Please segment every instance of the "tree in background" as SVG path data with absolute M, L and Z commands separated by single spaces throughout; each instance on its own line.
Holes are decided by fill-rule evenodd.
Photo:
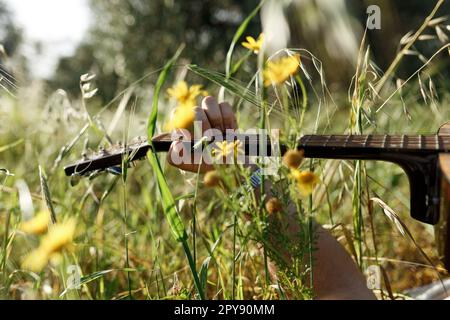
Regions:
M 132 81 L 142 77 L 146 72 L 160 68 L 182 43 L 187 44 L 183 56 L 195 63 L 219 70 L 223 70 L 226 53 L 235 31 L 242 21 L 258 4 L 259 0 L 242 1 L 238 0 L 191 0 L 187 1 L 173 0 L 91 0 L 90 5 L 93 15 L 93 24 L 84 44 L 80 46 L 73 57 L 61 59 L 52 84 L 65 89 L 72 94 L 78 94 L 78 78 L 80 74 L 89 71 L 95 72 L 99 77 L 97 82 L 101 94 L 105 100 L 111 99 L 114 94 Z M 256 18 L 248 27 L 248 33 L 256 37 L 260 31 L 260 23 Z
M 329 1 L 307 0 L 293 0 L 293 9 L 289 10 L 288 17 L 290 23 L 292 47 L 307 48 L 322 61 L 328 83 L 338 84 L 342 88 L 346 88 L 354 74 L 360 42 L 363 35 L 367 17 L 367 7 L 371 5 L 379 5 L 381 12 L 381 30 L 367 30 L 367 42 L 370 46 L 371 52 L 371 58 L 382 70 L 386 70 L 400 49 L 399 43 L 403 36 L 410 31 L 415 31 L 420 26 L 436 4 L 437 0 L 425 1 L 420 0 L 402 1 L 378 0 L 337 0 Z M 399 77 L 406 78 L 424 63 L 412 55 L 407 57 L 396 73 Z M 415 46 L 424 56 L 429 57 L 443 44 L 437 39 L 433 41 L 419 41 Z M 446 1 L 439 10 L 437 16 L 444 16 L 450 14 L 450 2 Z M 444 66 L 438 69 L 444 74 L 449 75 L 449 68 Z M 428 29 L 425 33 L 435 37 L 437 36 L 432 27 Z M 444 51 L 441 55 L 445 57 L 446 53 Z M 449 35 L 448 31 L 442 30 Z
M 5 3 L 1 0 L 0 1 L 0 76 L 1 80 L 0 85 L 7 89 L 11 89 L 11 82 L 14 82 L 12 75 L 11 67 L 9 63 L 11 60 L 8 58 L 14 56 L 18 53 L 18 49 L 23 39 L 22 34 L 22 30 L 17 27 L 13 21 L 11 13 Z M 23 57 L 20 57 L 21 62 L 24 63 Z M 22 71 L 26 68 L 25 67 L 21 67 Z
M 15 25 L 11 15 L 11 13 L 5 3 L 1 0 L 0 1 L 0 43 L 3 47 L 6 53 L 10 56 L 14 55 L 17 49 L 22 41 L 22 31 Z M 0 59 L 1 62 L 1 56 Z
M 192 62 L 223 72 L 226 52 L 237 28 L 242 21 L 258 4 L 259 0 L 127 0 L 89 0 L 94 19 L 89 34 L 84 43 L 80 45 L 74 56 L 61 59 L 52 83 L 52 88 L 63 88 L 74 95 L 79 93 L 79 75 L 88 71 L 96 73 L 101 96 L 107 101 L 129 83 L 162 66 L 182 42 L 187 44 L 183 56 Z M 325 71 L 334 70 L 326 73 L 328 83 L 336 85 L 339 90 L 347 88 L 354 73 L 360 43 L 367 17 L 366 10 L 368 5 L 375 4 L 381 6 L 382 29 L 368 32 L 367 38 L 372 54 L 371 58 L 382 70 L 386 69 L 399 50 L 399 41 L 408 31 L 417 29 L 434 6 L 436 1 L 424 1 L 394 2 L 386 0 L 363 1 L 348 0 L 319 1 L 315 0 L 283 0 L 288 5 L 285 11 L 290 25 L 291 47 L 308 49 L 321 60 Z M 405 78 L 422 64 L 414 55 L 396 71 L 399 77 Z M 428 58 L 440 45 L 438 40 L 419 43 L 420 50 Z M 246 34 L 256 37 L 261 29 L 258 15 L 248 27 Z M 439 16 L 450 12 L 450 2 L 442 6 Z M 441 74 L 441 78 L 445 78 L 447 65 L 438 69 Z

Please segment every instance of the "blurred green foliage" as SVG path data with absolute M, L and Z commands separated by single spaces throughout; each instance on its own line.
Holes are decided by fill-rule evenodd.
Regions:
M 183 57 L 194 63 L 222 72 L 226 53 L 233 34 L 246 15 L 258 4 L 259 0 L 240 1 L 236 0 L 191 0 L 187 1 L 173 0 L 113 0 L 91 0 L 89 4 L 94 18 L 89 34 L 73 56 L 61 59 L 54 77 L 50 83 L 53 88 L 63 88 L 74 96 L 79 93 L 78 79 L 80 74 L 90 71 L 98 74 L 98 84 L 101 96 L 107 101 L 132 81 L 142 77 L 146 72 L 160 68 L 182 42 L 187 45 Z M 326 2 L 311 0 L 285 1 L 288 5 L 286 12 L 291 32 L 291 47 L 306 48 L 315 54 L 323 63 L 324 70 L 334 70 L 327 73 L 327 81 L 346 89 L 354 72 L 357 52 L 367 16 L 366 10 L 369 5 L 375 4 L 381 7 L 382 29 L 369 31 L 367 37 L 372 50 L 372 59 L 382 70 L 386 69 L 398 51 L 400 38 L 409 31 L 417 29 L 425 17 L 433 8 L 435 1 L 421 1 L 395 2 L 383 0 L 370 1 L 340 0 Z M 422 61 L 411 55 L 398 72 L 398 76 L 404 78 L 420 66 Z M 428 58 L 440 46 L 439 41 L 419 43 L 419 48 Z M 249 26 L 247 34 L 257 36 L 261 30 L 259 16 Z M 437 68 L 442 80 L 448 73 L 448 64 Z M 439 13 L 439 17 L 450 13 L 450 3 L 445 3 Z
M 7 54 L 11 56 L 15 53 L 17 48 L 18 48 L 22 41 L 22 31 L 17 27 L 12 18 L 11 13 L 5 4 L 2 0 L 0 0 L 0 43 L 4 48 Z M 1 54 L 0 56 L 0 62 L 2 61 Z
M 5 77 L 9 81 L 13 80 L 8 71 L 6 64 L 8 56 L 12 56 L 16 54 L 16 52 L 23 40 L 22 35 L 22 30 L 16 26 L 12 18 L 11 13 L 5 4 L 2 0 L 0 0 L 0 78 Z M 1 84 L 9 87 L 4 80 Z
M 386 70 L 397 54 L 400 49 L 400 41 L 404 35 L 411 31 L 416 31 L 430 13 L 436 4 L 438 0 L 424 1 L 420 0 L 402 1 L 380 0 L 338 0 L 328 1 L 306 0 L 297 0 L 296 10 L 288 10 L 288 19 L 291 31 L 291 46 L 305 48 L 309 50 L 323 62 L 323 68 L 326 72 L 328 83 L 338 84 L 340 89 L 345 90 L 354 74 L 357 61 L 357 51 L 364 32 L 368 6 L 375 5 L 380 7 L 381 30 L 367 30 L 367 42 L 370 46 L 371 52 L 371 60 L 382 70 Z M 406 78 L 423 64 L 417 57 L 412 55 L 406 57 L 396 75 L 402 79 Z M 421 52 L 423 56 L 429 58 L 443 45 L 438 39 L 431 41 L 420 41 L 413 47 Z M 446 1 L 437 12 L 437 17 L 449 16 L 450 12 L 450 2 Z M 447 63 L 437 68 L 442 80 L 450 75 L 450 67 Z M 436 32 L 430 27 L 426 34 L 436 37 Z M 447 53 L 443 52 L 440 56 L 445 57 Z M 450 25 L 450 20 L 446 20 L 446 24 Z
M 213 1 L 197 0 L 182 1 L 174 0 L 122 0 L 118 1 L 100 0 L 92 0 L 90 5 L 94 18 L 90 33 L 83 44 L 78 49 L 73 57 L 61 59 L 54 78 L 52 82 L 53 86 L 61 87 L 73 94 L 77 94 L 79 74 L 90 71 L 96 73 L 99 77 L 97 82 L 101 93 L 105 100 L 111 99 L 116 91 L 122 89 L 126 84 L 143 76 L 146 72 L 160 68 L 182 43 L 187 44 L 183 56 L 193 62 L 219 70 L 223 69 L 227 50 L 236 29 L 245 17 L 258 4 L 260 0 L 250 0 L 246 1 L 234 0 Z M 257 36 L 260 31 L 260 23 L 256 18 L 248 28 L 248 33 Z

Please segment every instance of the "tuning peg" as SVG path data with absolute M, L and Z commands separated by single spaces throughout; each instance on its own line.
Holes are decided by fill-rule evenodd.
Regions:
M 100 146 L 99 153 L 100 156 L 104 156 L 109 155 L 109 150 L 106 149 L 102 146 L 101 148 Z
M 117 176 L 122 175 L 122 169 L 123 168 L 115 166 L 117 167 L 110 167 L 105 170 L 109 173 Z
M 77 185 L 78 185 L 81 180 L 81 176 L 78 174 L 74 174 L 70 176 L 70 186 L 73 187 Z

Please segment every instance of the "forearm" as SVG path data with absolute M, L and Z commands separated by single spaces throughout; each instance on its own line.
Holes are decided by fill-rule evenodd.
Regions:
M 313 255 L 313 288 L 316 299 L 375 299 L 374 293 L 366 287 L 366 280 L 348 253 L 330 233 L 319 225 L 315 225 L 314 231 L 316 240 Z M 283 228 L 282 233 L 286 235 L 290 241 L 299 241 L 299 233 L 301 229 L 299 224 L 297 210 L 291 202 L 288 207 L 280 214 L 271 215 L 269 219 L 270 228 Z M 277 242 L 276 237 L 269 236 L 269 242 L 279 253 L 287 261 L 292 261 L 291 253 L 282 245 Z M 270 182 L 266 182 L 265 188 L 267 195 L 266 200 L 272 196 L 270 192 L 271 188 Z M 258 191 L 256 191 L 259 198 Z
M 328 231 L 319 226 L 316 229 L 318 239 L 317 244 L 317 249 L 314 253 L 313 280 L 314 291 L 317 299 L 366 299 L 370 300 L 375 299 L 374 293 L 367 288 L 366 281 L 364 277 L 348 253 Z

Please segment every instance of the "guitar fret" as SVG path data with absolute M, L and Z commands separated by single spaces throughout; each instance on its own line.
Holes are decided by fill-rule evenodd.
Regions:
M 323 146 L 323 147 L 327 147 L 327 146 L 329 142 L 333 136 L 331 135 L 329 135 L 326 140 Z
M 436 143 L 436 150 L 439 150 L 440 148 L 440 141 L 442 140 L 440 140 L 438 135 L 435 135 Z
M 405 135 L 402 135 L 401 140 L 401 148 L 405 148 Z
M 344 147 L 348 147 L 347 146 L 349 142 L 352 137 L 352 135 L 347 135 L 347 136 L 344 143 Z
M 310 141 L 313 136 L 312 135 L 308 135 L 310 136 L 307 136 L 305 141 L 303 142 L 305 146 L 309 141 Z
M 388 137 L 389 136 L 385 135 L 384 136 L 382 144 L 382 148 L 386 148 L 387 141 Z
M 370 135 L 366 135 L 363 145 L 363 147 L 367 147 L 369 141 Z
M 419 149 L 422 149 L 423 145 L 423 135 L 419 135 Z

